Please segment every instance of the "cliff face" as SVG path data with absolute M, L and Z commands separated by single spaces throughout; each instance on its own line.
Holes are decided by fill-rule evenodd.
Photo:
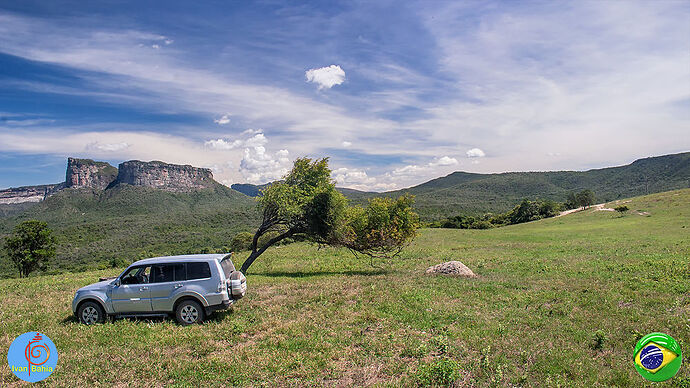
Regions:
M 135 161 L 127 161 L 119 165 L 117 178 L 112 185 L 124 184 L 150 187 L 173 192 L 187 192 L 200 189 L 212 188 L 215 183 L 210 169 L 199 168 L 188 165 L 180 165 L 170 164 L 158 161 L 147 162 Z
M 105 162 L 99 162 L 87 159 L 68 158 L 65 182 L 56 184 L 29 186 L 0 190 L 0 205 L 11 205 L 40 202 L 49 196 L 65 188 L 86 189 L 101 191 L 118 184 L 125 184 L 150 187 L 175 192 L 188 192 L 200 189 L 213 188 L 216 183 L 213 179 L 211 170 L 184 165 L 169 164 L 157 161 L 152 162 L 130 161 L 121 163 L 118 169 Z
M 10 188 L 5 190 L 0 190 L 0 205 L 17 204 L 29 202 L 39 202 L 56 192 L 64 188 L 64 183 L 54 184 L 35 186 L 30 186 L 14 188 Z
M 89 188 L 97 190 L 103 190 L 116 179 L 118 172 L 116 168 L 105 162 L 98 162 L 88 159 L 84 159 L 68 158 L 68 162 L 66 174 L 66 187 L 73 188 Z

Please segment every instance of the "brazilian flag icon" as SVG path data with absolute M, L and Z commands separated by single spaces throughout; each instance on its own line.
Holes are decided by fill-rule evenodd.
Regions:
M 635 348 L 634 364 L 639 374 L 648 380 L 658 382 L 667 380 L 676 375 L 682 363 L 682 354 L 679 344 L 671 337 L 663 333 L 650 333 L 639 340 Z

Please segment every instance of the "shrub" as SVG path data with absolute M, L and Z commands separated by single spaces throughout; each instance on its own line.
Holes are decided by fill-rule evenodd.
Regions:
M 460 369 L 459 364 L 454 360 L 446 358 L 433 362 L 420 365 L 415 377 L 415 382 L 418 386 L 427 387 L 437 387 L 448 386 L 452 384 L 460 378 Z
M 230 245 L 230 251 L 236 252 L 243 251 L 251 250 L 253 237 L 253 234 L 248 232 L 238 232 L 232 239 Z
M 626 205 L 621 205 L 614 208 L 614 210 L 615 210 L 621 214 L 623 214 L 629 210 L 628 206 Z

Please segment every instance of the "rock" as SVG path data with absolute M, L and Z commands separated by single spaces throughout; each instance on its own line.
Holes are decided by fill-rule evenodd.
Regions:
M 6 190 L 0 190 L 0 204 L 4 205 L 17 204 L 31 202 L 38 202 L 42 201 L 47 197 L 64 188 L 64 184 L 56 184 L 33 186 L 29 186 L 5 189 Z
M 134 160 L 121 163 L 118 168 L 118 175 L 113 185 L 124 184 L 139 186 L 143 186 L 155 188 L 173 192 L 187 192 L 199 189 L 212 188 L 216 183 L 213 179 L 212 173 L 210 169 L 194 167 L 189 165 L 180 165 L 170 164 L 158 161 L 144 162 Z
M 130 161 L 119 164 L 119 170 L 108 163 L 95 161 L 88 159 L 68 158 L 65 182 L 55 184 L 19 187 L 0 190 L 0 205 L 14 206 L 40 202 L 52 195 L 67 188 L 74 189 L 89 189 L 102 192 L 112 185 L 125 184 L 150 187 L 175 192 L 189 192 L 199 189 L 212 188 L 219 183 L 214 181 L 211 169 L 193 167 L 188 165 L 177 165 L 156 161 L 150 162 Z
M 112 182 L 116 179 L 118 173 L 117 169 L 108 163 L 104 162 L 98 162 L 88 159 L 84 159 L 68 158 L 68 163 L 67 168 L 65 186 L 71 188 L 88 188 L 98 190 L 103 190 Z
M 449 275 L 472 278 L 477 277 L 469 268 L 459 261 L 449 261 L 429 267 L 425 272 L 427 274 L 436 274 Z

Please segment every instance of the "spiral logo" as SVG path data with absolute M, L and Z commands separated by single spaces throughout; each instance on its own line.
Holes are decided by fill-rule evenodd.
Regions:
M 28 332 L 17 337 L 12 343 L 8 352 L 8 363 L 13 373 L 19 378 L 25 381 L 32 382 L 43 380 L 52 374 L 57 365 L 58 354 L 54 343 L 46 336 L 38 332 Z

